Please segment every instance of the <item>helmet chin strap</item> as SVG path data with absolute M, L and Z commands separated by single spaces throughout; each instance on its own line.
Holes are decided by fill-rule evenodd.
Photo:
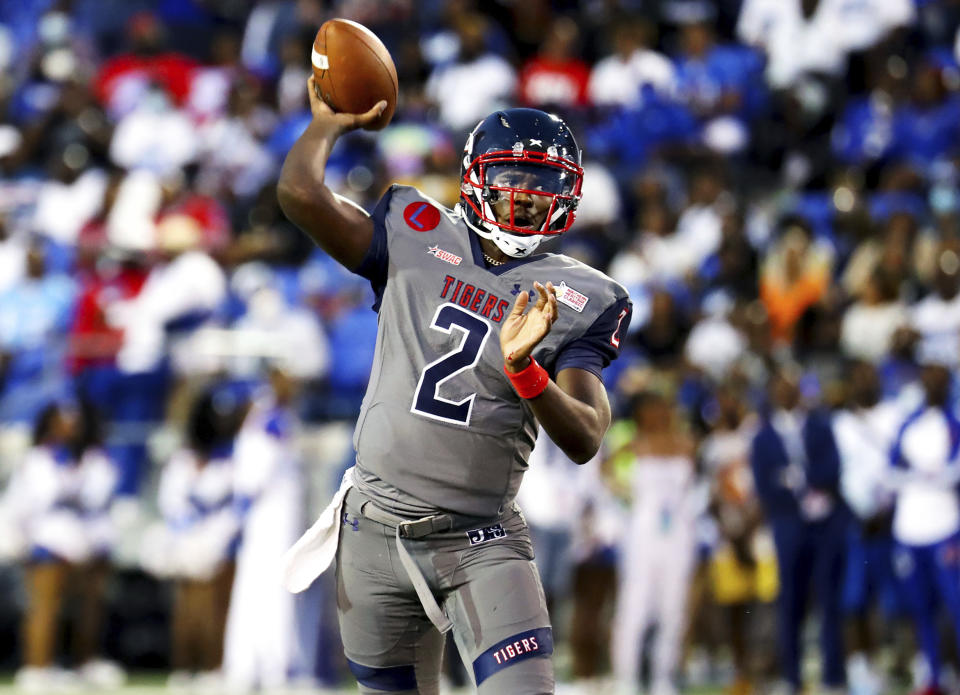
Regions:
M 530 255 L 538 246 L 543 239 L 543 235 L 538 235 L 520 236 L 511 234 L 498 229 L 497 231 L 491 233 L 489 237 L 498 248 L 504 253 L 514 258 L 523 258 Z

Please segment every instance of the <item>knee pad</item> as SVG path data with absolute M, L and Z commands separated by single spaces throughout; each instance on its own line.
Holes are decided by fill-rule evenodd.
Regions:
M 361 692 L 371 691 L 375 693 L 418 693 L 416 673 L 414 665 L 408 665 L 388 667 L 372 667 L 361 665 L 347 658 L 348 666 L 361 688 Z

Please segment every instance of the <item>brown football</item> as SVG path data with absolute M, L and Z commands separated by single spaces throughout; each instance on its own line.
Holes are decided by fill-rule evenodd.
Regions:
M 389 123 L 396 107 L 398 95 L 398 80 L 395 66 L 387 49 L 375 34 L 362 25 L 353 21 L 338 18 L 325 21 L 315 37 L 312 53 L 312 67 L 320 97 L 336 112 L 359 114 L 366 112 L 381 100 L 386 100 L 388 105 L 381 116 L 367 129 L 379 131 Z

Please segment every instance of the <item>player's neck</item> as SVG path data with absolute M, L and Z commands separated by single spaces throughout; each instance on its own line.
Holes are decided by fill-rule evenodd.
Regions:
M 491 266 L 501 265 L 514 259 L 504 253 L 497 247 L 495 243 L 488 239 L 479 236 L 479 241 L 486 265 Z

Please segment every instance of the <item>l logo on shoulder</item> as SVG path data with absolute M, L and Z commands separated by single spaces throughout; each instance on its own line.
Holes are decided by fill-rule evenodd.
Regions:
M 424 232 L 432 230 L 437 227 L 440 221 L 440 211 L 432 205 L 426 202 L 420 201 L 408 204 L 405 208 L 403 214 L 404 219 L 409 226 L 416 231 L 420 232 Z
M 556 290 L 557 301 L 566 305 L 578 312 L 578 313 L 583 311 L 589 299 L 587 296 L 575 290 L 561 281 Z

